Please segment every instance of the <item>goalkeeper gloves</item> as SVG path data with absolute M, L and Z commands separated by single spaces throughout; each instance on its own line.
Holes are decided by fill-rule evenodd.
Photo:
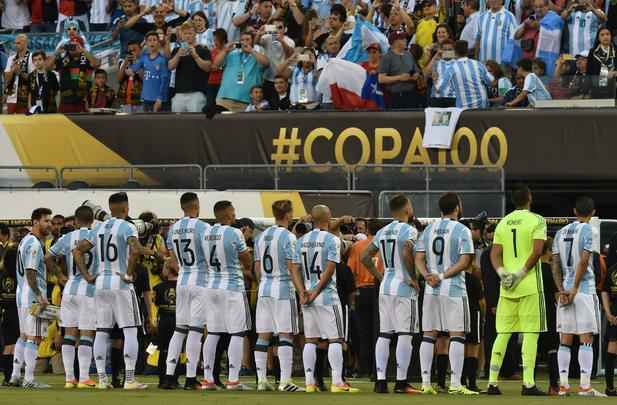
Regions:
M 514 273 L 511 273 L 511 284 L 509 288 L 506 289 L 514 289 L 522 280 L 525 276 L 526 276 L 527 272 L 526 268 L 521 268 L 518 272 Z
M 512 282 L 512 274 L 507 272 L 503 267 L 499 267 L 496 271 L 501 281 L 501 285 L 506 289 L 507 289 L 511 288 Z

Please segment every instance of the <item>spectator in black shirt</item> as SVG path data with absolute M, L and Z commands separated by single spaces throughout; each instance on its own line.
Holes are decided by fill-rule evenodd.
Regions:
M 35 66 L 37 69 L 29 74 L 29 82 L 30 90 L 28 103 L 30 108 L 37 106 L 42 113 L 57 113 L 56 98 L 59 89 L 59 85 L 55 73 L 47 70 L 46 65 L 47 55 L 42 51 L 38 51 L 33 54 L 32 59 Z M 63 226 L 64 218 L 61 218 Z M 54 235 L 54 238 L 58 237 Z
M 209 72 L 212 64 L 209 50 L 202 46 L 196 44 L 196 32 L 191 22 L 185 22 L 180 28 L 180 36 L 182 40 L 179 47 L 174 50 L 169 65 L 170 70 L 176 70 L 175 83 L 175 94 L 172 100 L 172 112 L 201 112 L 206 103 L 206 92 L 207 94 Z
M 604 282 L 601 295 L 602 297 L 603 308 L 608 322 L 608 326 L 606 332 L 606 339 L 608 343 L 605 368 L 606 394 L 610 396 L 617 396 L 617 392 L 614 385 L 614 373 L 615 361 L 617 358 L 617 234 L 611 241 L 609 247 L 609 254 L 607 260 L 607 275 Z
M 347 18 L 347 13 L 344 7 L 340 4 L 334 4 L 331 9 L 331 13 L 328 20 L 330 31 L 326 33 L 322 34 L 319 37 L 312 39 L 317 49 L 321 51 L 326 39 L 331 36 L 337 39 L 340 45 L 341 46 L 345 44 L 349 38 L 351 34 L 346 34 L 344 26 Z M 307 38 L 311 38 L 310 32 Z
M 270 109 L 274 110 L 285 111 L 289 110 L 291 105 L 289 95 L 289 85 L 288 81 L 283 76 L 277 75 L 274 81 L 274 87 L 276 92 L 276 96 L 272 97 L 268 100 L 269 102 Z
M 134 15 L 128 19 L 122 28 L 124 30 L 129 29 L 140 34 L 144 38 L 145 34 L 151 31 L 161 32 L 168 37 L 173 37 L 172 29 L 185 23 L 190 16 L 186 11 L 180 10 L 175 10 L 167 3 L 163 3 L 158 6 L 153 6 L 144 10 L 140 13 Z M 170 13 L 175 13 L 178 17 L 168 21 L 165 19 Z M 144 17 L 152 13 L 153 22 L 148 22 Z M 163 39 L 161 42 L 170 42 Z
M 286 35 L 292 39 L 295 42 L 296 46 L 302 46 L 304 42 L 303 33 L 303 27 L 305 18 L 305 14 L 299 0 L 275 0 L 275 5 L 276 11 L 272 19 L 281 19 L 287 28 Z

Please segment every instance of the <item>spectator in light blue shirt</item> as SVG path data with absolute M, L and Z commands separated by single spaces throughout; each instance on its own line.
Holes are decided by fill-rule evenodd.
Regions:
M 519 61 L 517 65 L 518 66 L 517 75 L 523 76 L 525 78 L 524 82 L 523 91 L 512 101 L 506 104 L 506 107 L 514 107 L 519 106 L 526 98 L 528 101 L 530 106 L 534 107 L 537 100 L 549 100 L 553 99 L 540 79 L 532 70 L 532 61 L 528 59 L 524 59 Z
M 143 71 L 143 78 L 142 97 L 144 105 L 144 110 L 148 112 L 169 111 L 169 100 L 168 93 L 170 74 L 168 67 L 168 59 L 160 53 L 160 44 L 158 34 L 153 31 L 146 34 L 145 40 L 148 51 L 142 53 L 136 63 L 132 65 L 127 73 L 133 75 L 139 71 Z

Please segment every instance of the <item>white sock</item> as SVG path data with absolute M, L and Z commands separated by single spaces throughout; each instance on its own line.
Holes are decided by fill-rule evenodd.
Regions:
M 187 358 L 188 360 L 186 368 L 186 378 L 195 378 L 197 373 L 198 364 L 200 359 L 200 355 L 202 350 L 202 346 L 201 341 L 202 333 L 193 330 L 189 330 L 186 345 Z
M 65 380 L 68 382 L 75 380 L 74 370 L 75 352 L 75 337 L 66 335 L 63 342 L 61 349 L 63 364 L 65 371 Z
M 305 376 L 306 385 L 315 385 L 314 372 L 316 360 L 316 345 L 313 343 L 305 343 L 303 351 L 303 361 Z
M 570 385 L 568 380 L 569 374 L 569 370 L 571 358 L 571 350 L 570 346 L 560 345 L 558 352 L 558 363 L 560 379 L 560 385 L 567 387 Z M 580 351 L 579 356 L 580 358 Z
M 407 381 L 407 377 L 409 365 L 411 360 L 412 350 L 412 335 L 399 335 L 398 338 L 396 350 L 397 374 L 397 381 Z
M 387 367 L 388 363 L 390 346 L 390 339 L 380 336 L 377 341 L 375 350 L 375 354 L 377 375 L 377 380 L 386 380 Z
M 293 342 L 289 339 L 285 337 L 279 337 L 278 355 L 280 367 L 280 381 L 284 383 L 291 380 L 293 367 Z
M 591 344 L 584 344 L 579 347 L 578 357 L 580 369 L 580 384 L 581 388 L 587 389 L 591 386 L 591 382 L 590 382 L 594 356 L 593 353 L 593 349 Z
M 35 368 L 38 349 L 38 345 L 33 341 L 27 340 L 25 346 L 24 352 L 25 368 L 25 378 L 24 376 L 25 381 L 30 382 L 34 380 L 34 372 Z
M 131 383 L 135 381 L 135 368 L 137 360 L 139 347 L 137 335 L 137 328 L 133 327 L 129 328 L 123 328 L 124 340 L 124 349 L 125 375 L 125 379 L 127 383 Z
M 107 332 L 97 331 L 95 337 L 93 349 L 97 371 L 98 377 L 100 382 L 107 383 L 106 365 L 107 349 L 108 345 L 109 335 Z
M 186 338 L 187 334 L 186 332 L 181 332 L 176 329 L 173 334 L 169 344 L 167 360 L 166 361 L 166 375 L 173 376 L 175 372 L 185 338 Z
M 255 346 L 254 355 L 255 363 L 256 367 L 256 371 L 258 382 L 263 382 L 267 381 L 267 365 L 268 351 L 269 341 L 264 339 L 258 338 Z
M 19 337 L 15 345 L 14 351 L 13 368 L 11 379 L 16 379 L 21 377 L 21 371 L 24 364 L 24 360 L 25 340 Z
M 331 368 L 332 384 L 338 385 L 343 383 L 342 377 L 343 371 L 343 365 L 344 361 L 342 344 L 337 342 L 338 343 L 330 343 L 328 350 L 328 358 Z
M 427 387 L 431 385 L 431 374 L 433 358 L 435 339 L 431 337 L 425 336 L 421 344 L 420 349 L 420 358 L 422 378 L 422 382 L 423 386 Z
M 465 347 L 465 338 L 460 336 L 455 336 L 450 339 L 449 356 L 450 363 L 452 372 L 450 384 L 453 388 L 457 388 L 461 386 L 461 379 L 463 368 L 464 363 Z
M 89 336 L 81 336 L 78 349 L 79 375 L 79 382 L 90 380 L 89 372 L 92 360 L 93 350 L 93 338 Z
M 214 381 L 213 372 L 217 346 L 220 336 L 212 334 L 208 334 L 203 347 L 204 369 L 204 379 L 211 383 Z
M 239 377 L 240 371 L 242 365 L 242 361 L 244 349 L 244 337 L 240 336 L 232 336 L 229 345 L 228 349 L 229 371 L 229 376 L 228 378 L 230 382 L 235 382 L 239 381 Z

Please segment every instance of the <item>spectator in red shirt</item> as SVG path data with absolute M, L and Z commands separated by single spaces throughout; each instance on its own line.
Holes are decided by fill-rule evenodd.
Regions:
M 224 51 L 227 43 L 227 32 L 223 29 L 220 28 L 214 31 L 214 47 L 210 51 L 212 66 L 209 76 L 208 81 L 206 99 L 207 97 L 206 108 L 216 108 L 216 98 L 221 84 L 223 73 L 223 68 L 214 66 L 214 62 L 217 56 L 220 52 Z
M 58 15 L 58 9 L 56 0 L 31 0 L 30 7 L 32 18 L 32 22 L 29 30 L 34 33 L 48 32 L 52 32 L 56 31 Z
M 378 44 L 372 43 L 367 47 L 368 57 L 368 61 L 362 63 L 361 66 L 366 70 L 368 74 L 377 74 L 379 70 L 379 66 L 381 59 L 381 50 Z
M 90 8 L 91 0 L 58 0 L 58 12 L 59 10 L 58 19 L 57 32 L 64 32 L 64 21 L 72 17 L 73 20 L 77 20 L 82 31 L 89 31 L 89 22 L 87 14 Z

